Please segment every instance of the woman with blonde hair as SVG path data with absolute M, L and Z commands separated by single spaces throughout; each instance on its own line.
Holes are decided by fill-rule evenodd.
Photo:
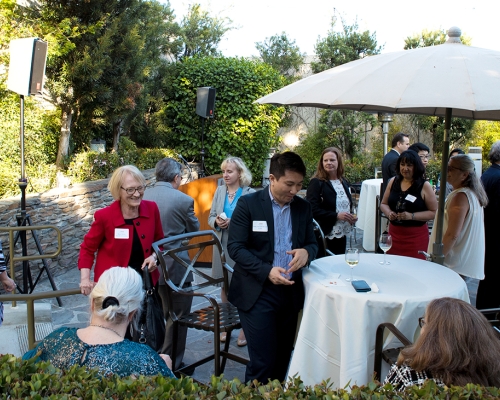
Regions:
M 250 193 L 255 192 L 255 190 L 249 187 L 252 177 L 250 172 L 241 158 L 237 157 L 229 156 L 221 163 L 221 168 L 225 184 L 218 187 L 214 195 L 212 204 L 208 220 L 209 225 L 214 229 L 221 242 L 227 263 L 234 268 L 234 262 L 229 256 L 227 250 L 228 230 L 232 214 L 240 197 Z M 218 257 L 214 253 L 212 269 L 212 273 L 214 277 L 220 277 L 222 274 L 222 266 Z M 247 345 L 243 330 L 240 331 L 237 343 L 240 347 Z M 221 290 L 221 299 L 223 303 L 228 301 L 224 290 Z M 226 333 L 221 333 L 221 341 L 226 341 Z
M 152 250 L 152 243 L 163 238 L 163 231 L 158 207 L 155 202 L 143 200 L 146 183 L 144 176 L 135 166 L 126 165 L 115 170 L 108 183 L 108 189 L 115 200 L 111 205 L 95 212 L 93 221 L 89 231 L 85 236 L 81 244 L 78 265 L 81 275 L 81 281 L 80 286 L 82 294 L 88 295 L 103 272 L 114 266 L 131 267 L 142 275 L 141 269 L 149 268 L 154 285 L 158 281 L 159 275 L 156 264 L 156 255 Z M 94 278 L 91 282 L 90 273 L 94 267 Z
M 424 318 L 420 318 L 421 334 L 415 343 L 401 351 L 396 364 L 391 369 L 384 383 L 390 383 L 400 390 L 413 385 L 422 385 L 427 379 L 432 379 L 439 385 L 451 385 L 464 386 L 469 383 L 487 387 L 491 386 L 500 387 L 500 342 L 493 328 L 486 319 L 476 308 L 461 300 L 453 298 L 446 297 L 431 301 L 427 307 Z
M 475 165 L 471 158 L 466 155 L 459 154 L 450 158 L 448 162 L 447 179 L 454 189 L 448 196 L 445 203 L 443 225 L 443 243 L 444 265 L 452 269 L 461 275 L 477 279 L 484 279 L 484 262 L 485 248 L 484 215 L 483 209 L 488 203 L 488 199 L 482 184 L 475 171 Z M 437 224 L 434 224 L 427 252 L 433 253 L 433 244 L 435 240 Z
M 136 316 L 140 313 L 141 305 L 144 295 L 141 276 L 130 268 L 113 267 L 104 272 L 90 294 L 91 321 L 88 327 L 80 329 L 61 327 L 50 334 L 39 343 L 36 348 L 26 353 L 22 359 L 28 359 L 38 355 L 38 359 L 42 361 L 49 361 L 58 368 L 66 370 L 75 365 L 98 369 L 99 374 L 103 376 L 114 374 L 124 377 L 132 375 L 154 375 L 161 374 L 168 377 L 175 377 L 170 369 L 171 365 L 170 357 L 166 355 L 159 355 L 147 345 L 132 342 L 124 338 L 128 325 L 134 321 Z

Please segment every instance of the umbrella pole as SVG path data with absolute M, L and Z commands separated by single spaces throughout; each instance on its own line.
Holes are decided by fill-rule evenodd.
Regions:
M 451 125 L 452 109 L 447 107 L 445 115 L 445 127 L 444 134 L 442 158 L 440 182 L 440 186 L 437 217 L 436 224 L 436 232 L 435 241 L 433 244 L 432 261 L 444 265 L 443 242 L 442 244 L 443 232 L 444 208 L 446 188 L 447 169 L 449 154 L 449 140 Z

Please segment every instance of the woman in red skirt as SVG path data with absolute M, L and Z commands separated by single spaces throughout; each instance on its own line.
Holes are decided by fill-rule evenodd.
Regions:
M 420 250 L 427 251 L 429 236 L 427 221 L 434 219 L 438 204 L 431 186 L 424 178 L 425 168 L 417 153 L 411 149 L 402 153 L 397 162 L 397 175 L 389 181 L 380 206 L 381 211 L 390 219 L 389 232 L 392 237 L 392 247 L 387 253 L 424 259 L 426 258 L 417 252 Z

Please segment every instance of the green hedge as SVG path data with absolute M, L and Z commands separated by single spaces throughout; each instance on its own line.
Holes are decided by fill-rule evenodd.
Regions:
M 498 399 L 500 395 L 500 388 L 486 388 L 470 384 L 463 387 L 440 388 L 432 381 L 427 382 L 422 388 L 413 387 L 403 392 L 394 392 L 391 385 L 381 385 L 373 381 L 366 386 L 337 389 L 333 389 L 329 380 L 313 387 L 305 386 L 299 378 L 292 378 L 285 388 L 276 380 L 266 385 L 255 385 L 243 384 L 237 379 L 230 381 L 212 376 L 210 383 L 206 385 L 195 383 L 191 378 L 175 379 L 160 376 L 150 377 L 136 377 L 120 378 L 114 375 L 101 380 L 95 371 L 75 366 L 66 371 L 61 371 L 47 362 L 36 363 L 32 360 L 24 361 L 11 355 L 0 356 L 0 399 L 108 399 L 245 399 L 373 399 L 458 399 Z

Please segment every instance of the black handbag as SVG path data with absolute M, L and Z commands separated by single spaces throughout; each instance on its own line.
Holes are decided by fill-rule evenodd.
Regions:
M 156 351 L 160 350 L 163 344 L 165 336 L 165 328 L 166 326 L 160 299 L 158 294 L 152 283 L 151 276 L 146 267 L 143 271 L 143 279 L 146 292 L 143 304 L 143 309 L 138 322 L 138 329 L 133 328 L 133 324 L 130 324 L 131 334 L 133 341 L 149 345 L 152 348 Z

